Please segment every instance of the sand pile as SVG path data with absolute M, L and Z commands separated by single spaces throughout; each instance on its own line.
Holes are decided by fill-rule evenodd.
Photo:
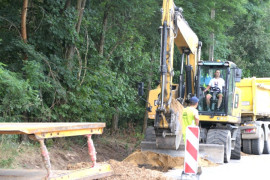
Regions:
M 145 169 L 144 167 L 140 168 L 137 166 L 131 163 L 127 162 L 121 162 L 113 160 L 110 160 L 109 163 L 114 172 L 115 173 L 111 176 L 103 179 L 110 180 L 136 180 L 140 179 L 147 180 L 171 180 L 172 178 L 165 177 L 161 172 L 155 170 Z
M 153 179 L 160 180 L 170 180 L 170 178 L 164 176 L 162 172 L 166 172 L 170 169 L 183 169 L 184 163 L 184 157 L 172 157 L 168 155 L 151 152 L 142 152 L 139 150 L 133 153 L 121 162 L 114 160 L 109 160 L 108 163 L 110 164 L 113 171 L 113 175 L 103 179 L 110 180 L 124 180 L 129 179 L 133 180 L 142 179 L 149 180 Z M 92 163 L 86 162 L 83 162 L 72 165 L 70 163 L 67 169 L 71 170 L 84 168 L 91 167 Z M 205 167 L 216 166 L 218 165 L 205 159 L 199 158 L 199 166 Z
M 143 179 L 148 180 L 169 180 L 172 178 L 165 177 L 160 171 L 147 169 L 143 167 L 141 168 L 140 168 L 132 163 L 126 162 L 121 162 L 114 160 L 110 160 L 106 163 L 109 163 L 111 166 L 112 171 L 113 169 L 113 175 L 110 176 L 102 179 L 107 180 L 128 180 L 126 179 L 133 180 Z M 82 163 L 70 164 L 68 165 L 67 169 L 69 170 L 73 170 L 85 168 L 90 168 L 92 165 L 92 163 L 86 162 L 80 162 Z
M 80 169 L 93 167 L 92 166 L 93 163 L 91 162 L 79 162 L 81 163 L 69 164 L 68 163 L 67 170 L 75 170 Z
M 184 164 L 184 157 L 173 157 L 168 155 L 155 153 L 153 152 L 145 152 L 137 151 L 133 153 L 125 159 L 124 158 L 124 162 L 129 162 L 135 165 L 143 165 L 155 167 L 158 167 L 162 169 L 162 171 L 168 171 L 168 169 L 181 168 L 183 168 Z M 218 165 L 216 164 L 203 158 L 199 158 L 199 166 L 205 167 L 216 166 Z

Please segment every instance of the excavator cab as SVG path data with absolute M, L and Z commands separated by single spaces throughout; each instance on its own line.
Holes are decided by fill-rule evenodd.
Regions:
M 235 85 L 235 83 L 240 81 L 241 77 L 241 69 L 237 68 L 237 67 L 233 62 L 227 61 L 223 62 L 219 61 L 200 61 L 198 64 L 197 79 L 196 83 L 197 85 L 196 89 L 196 93 L 200 101 L 198 108 L 200 115 L 208 115 L 231 116 L 236 116 L 236 109 L 238 109 L 239 93 Z M 210 91 L 204 94 L 204 90 L 208 85 L 212 78 L 214 78 L 214 74 L 218 69 L 220 72 L 220 77 L 225 81 L 225 85 L 221 87 L 213 87 L 208 90 Z M 208 93 L 211 95 L 210 104 L 210 112 L 207 106 L 206 97 Z M 222 97 L 222 101 L 218 109 L 218 98 L 221 93 Z
M 199 77 L 199 91 L 198 96 L 200 99 L 198 109 L 199 111 L 216 112 L 224 112 L 225 108 L 224 106 L 225 88 L 226 82 L 223 87 L 223 85 L 218 85 L 218 81 L 210 87 L 208 91 L 204 92 L 204 91 L 208 86 L 212 79 L 215 78 L 215 72 L 218 71 L 220 72 L 220 79 L 225 81 L 223 77 L 226 77 L 226 68 L 222 67 L 208 66 L 203 66 L 200 68 Z M 218 103 L 220 97 L 221 98 L 221 102 L 220 106 Z M 207 98 L 209 98 L 209 105 L 207 102 Z
M 215 62 L 212 61 L 208 62 L 198 62 L 197 87 L 197 94 L 200 101 L 198 108 L 199 112 L 204 115 L 221 115 L 223 116 L 228 115 L 232 115 L 232 109 L 231 104 L 233 104 L 235 88 L 236 70 L 237 68 L 235 64 L 229 61 L 225 62 Z M 215 78 L 215 72 L 220 70 L 220 79 L 224 79 L 224 85 L 218 85 L 218 82 L 213 83 L 208 91 L 204 93 L 204 91 L 210 83 L 211 79 Z M 210 105 L 207 101 L 207 97 L 211 97 L 210 100 Z M 219 98 L 222 98 L 219 105 Z

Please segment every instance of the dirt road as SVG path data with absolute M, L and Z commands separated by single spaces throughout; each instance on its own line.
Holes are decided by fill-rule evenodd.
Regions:
M 242 156 L 241 160 L 233 160 L 232 159 L 230 163 L 214 167 L 203 167 L 202 170 L 202 175 L 200 176 L 200 180 L 243 180 L 241 179 L 248 180 L 252 180 L 256 179 L 265 180 L 270 179 L 270 174 L 269 176 L 270 168 L 269 170 L 270 159 L 270 155 L 262 155 L 258 156 L 254 155 L 249 155 L 251 156 Z M 172 177 L 173 176 L 176 180 L 180 177 L 182 170 L 174 170 L 167 173 L 168 176 Z

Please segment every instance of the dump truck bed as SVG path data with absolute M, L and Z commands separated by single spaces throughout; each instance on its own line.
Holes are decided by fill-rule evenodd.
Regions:
M 241 98 L 242 96 L 241 105 L 241 109 L 242 117 L 245 116 L 252 116 L 255 121 L 255 117 L 266 116 L 270 116 L 270 78 L 258 78 L 254 77 L 252 78 L 246 78 L 241 80 L 241 82 L 237 83 L 236 84 L 237 87 L 241 89 Z

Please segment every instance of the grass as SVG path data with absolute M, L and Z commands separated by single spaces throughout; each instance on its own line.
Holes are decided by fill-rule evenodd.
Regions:
M 19 136 L 17 135 L 0 135 L 0 168 L 7 169 L 11 169 L 16 168 L 21 166 L 18 163 L 18 159 L 23 158 L 19 156 L 21 155 L 20 154 L 28 153 L 29 154 L 34 151 L 39 151 L 39 143 L 37 142 L 32 141 L 30 142 L 24 142 L 20 143 L 18 142 Z
M 11 135 L 1 135 L 0 150 L 0 168 L 12 168 L 13 162 L 14 162 L 17 155 L 18 155 L 18 151 L 17 151 L 19 144 L 13 141 L 16 138 Z

